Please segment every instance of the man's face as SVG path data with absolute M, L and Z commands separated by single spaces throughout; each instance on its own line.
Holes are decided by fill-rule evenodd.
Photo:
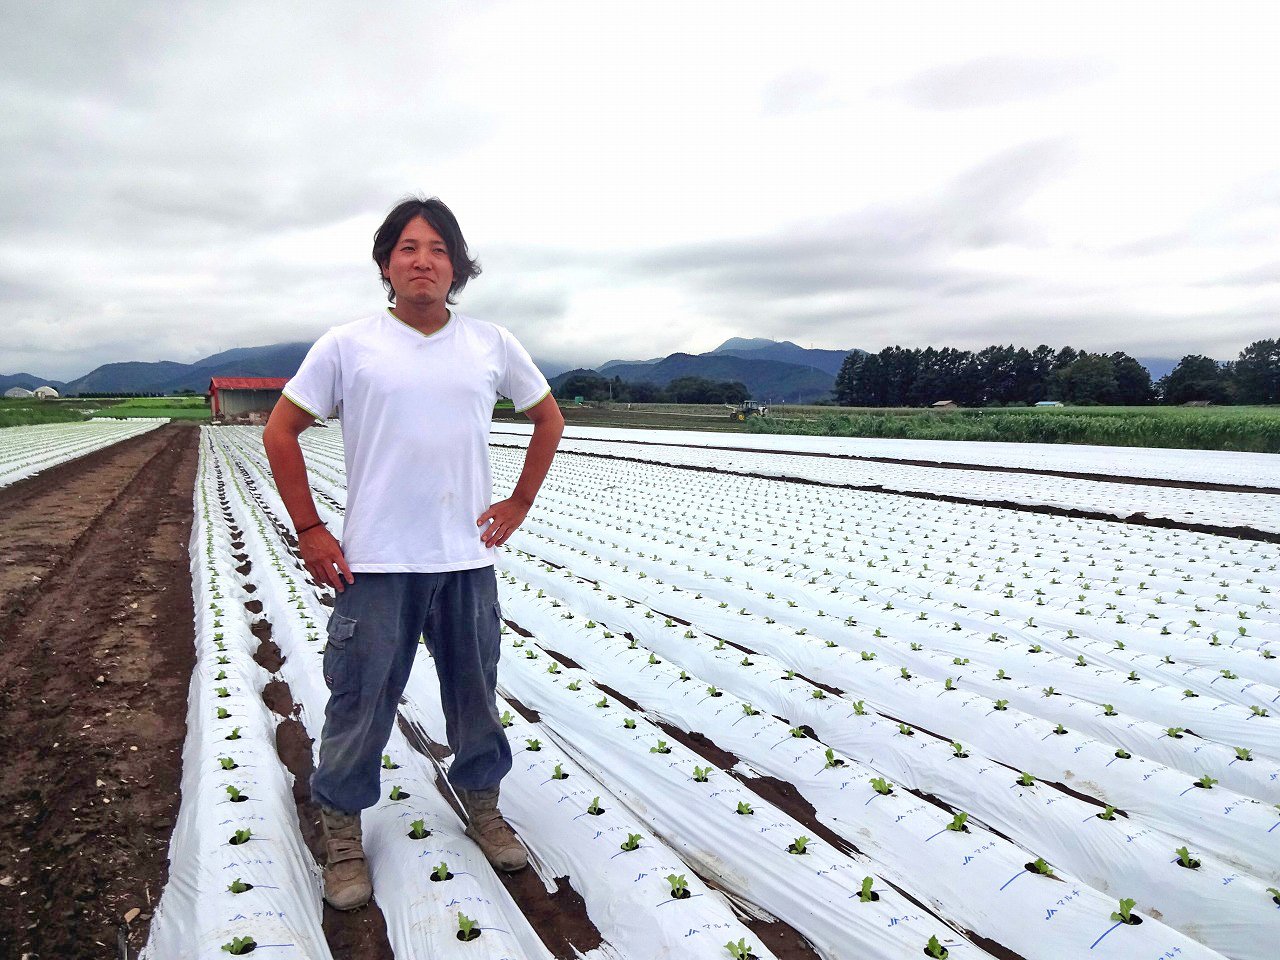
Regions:
M 390 281 L 398 303 L 410 302 L 425 305 L 446 300 L 453 278 L 452 266 L 446 246 L 439 234 L 421 217 L 416 217 L 406 225 L 390 255 L 388 263 L 383 269 L 383 275 Z

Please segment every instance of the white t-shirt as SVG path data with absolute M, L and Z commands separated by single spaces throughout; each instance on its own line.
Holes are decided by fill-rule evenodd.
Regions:
M 470 569 L 492 564 L 494 549 L 484 547 L 476 521 L 493 503 L 488 441 L 494 404 L 499 395 L 510 398 L 521 412 L 541 401 L 550 391 L 548 383 L 517 339 L 503 327 L 453 312 L 443 328 L 427 336 L 386 311 L 330 329 L 318 339 L 283 390 L 284 397 L 321 420 L 337 409 L 342 422 L 348 490 L 341 549 L 353 572 L 434 572 Z

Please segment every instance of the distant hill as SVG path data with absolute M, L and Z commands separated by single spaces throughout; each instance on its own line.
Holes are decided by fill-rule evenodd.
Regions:
M 776 341 L 760 338 L 749 339 L 732 338 L 710 352 L 716 354 L 729 354 L 749 359 L 774 360 L 817 368 L 834 376 L 838 374 L 845 359 L 850 352 L 864 353 L 859 349 L 849 350 L 804 348 L 790 341 Z
M 66 384 L 61 381 L 44 379 L 27 373 L 18 373 L 9 375 L 0 375 L 0 395 L 14 386 L 29 390 L 33 390 L 40 386 L 45 385 L 53 387 L 61 395 L 65 394 Z
M 680 377 L 696 376 L 715 381 L 738 381 L 746 385 L 753 398 L 775 402 L 808 402 L 828 398 L 834 384 L 834 376 L 816 368 L 766 359 L 751 359 L 728 354 L 711 353 L 698 355 L 676 353 L 655 362 L 615 363 L 602 373 L 610 378 L 618 377 L 625 382 L 648 382 L 663 386 Z M 564 374 L 552 381 L 553 389 L 573 372 L 602 372 L 578 370 Z
M 1147 369 L 1153 382 L 1169 374 L 1179 363 L 1181 359 L 1165 358 L 1134 358 Z

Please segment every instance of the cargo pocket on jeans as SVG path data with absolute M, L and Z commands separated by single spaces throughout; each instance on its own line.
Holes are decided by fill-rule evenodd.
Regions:
M 327 630 L 328 638 L 322 660 L 323 675 L 327 686 L 334 696 L 354 690 L 359 683 L 357 673 L 359 662 L 348 648 L 354 634 L 357 621 L 333 612 L 330 618 Z

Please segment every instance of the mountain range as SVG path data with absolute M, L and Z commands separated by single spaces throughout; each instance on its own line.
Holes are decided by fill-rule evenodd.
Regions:
M 555 388 L 572 374 L 594 374 L 630 382 L 646 381 L 663 386 L 680 377 L 697 376 L 716 381 L 729 380 L 745 383 L 754 398 L 770 402 L 811 402 L 829 397 L 835 378 L 849 350 L 804 348 L 792 342 L 758 338 L 731 338 L 710 352 L 698 354 L 679 353 L 643 360 L 612 359 L 594 368 L 582 367 L 564 371 L 562 366 L 539 365 Z M 0 375 L 0 394 L 16 385 L 30 390 L 47 383 L 65 397 L 85 393 L 150 393 L 173 394 L 186 389 L 203 394 L 214 376 L 289 377 L 295 373 L 310 346 L 306 341 L 230 349 L 188 364 L 170 361 L 109 363 L 69 382 L 43 379 L 28 373 Z M 1178 361 L 1165 358 L 1138 358 L 1156 380 L 1171 371 Z

